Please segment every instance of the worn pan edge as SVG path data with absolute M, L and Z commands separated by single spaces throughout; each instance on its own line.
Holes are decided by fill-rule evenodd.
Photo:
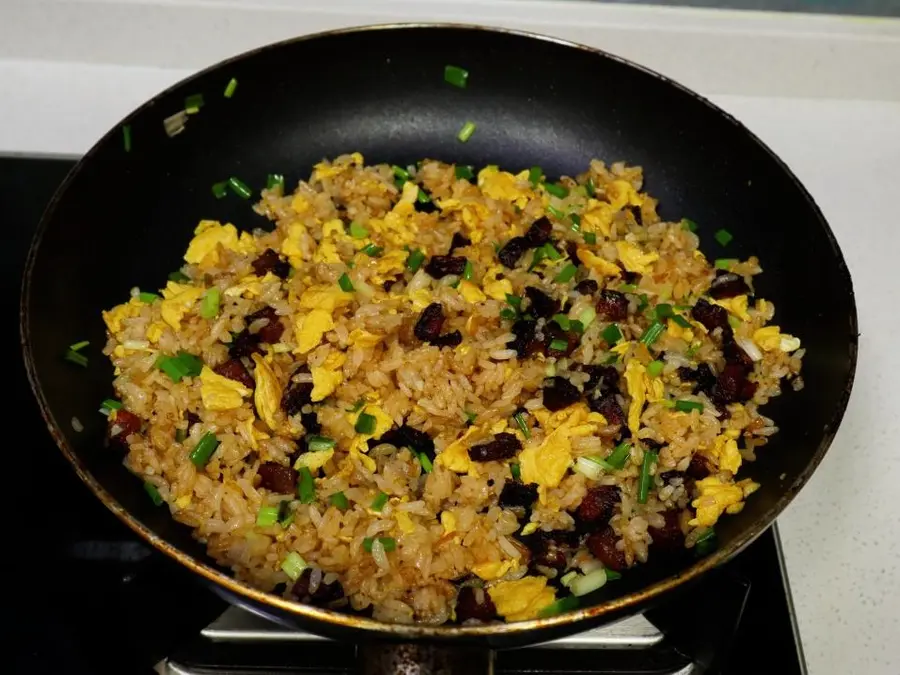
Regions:
M 380 24 L 337 29 L 287 39 L 250 50 L 212 65 L 174 84 L 139 106 L 99 139 L 68 174 L 45 209 L 31 244 L 26 261 L 20 300 L 20 336 L 26 370 L 30 385 L 52 437 L 79 477 L 98 499 L 124 523 L 152 546 L 211 582 L 250 602 L 272 607 L 287 614 L 348 629 L 366 631 L 373 637 L 410 640 L 425 639 L 512 637 L 536 630 L 535 641 L 543 639 L 543 629 L 555 629 L 559 633 L 579 623 L 596 624 L 606 615 L 618 616 L 649 603 L 659 596 L 722 564 L 745 548 L 770 525 L 807 481 L 821 461 L 832 442 L 846 409 L 855 375 L 858 347 L 858 325 L 855 298 L 849 270 L 832 231 L 812 196 L 788 167 L 771 149 L 734 117 L 704 97 L 673 80 L 644 66 L 602 50 L 567 40 L 526 31 L 457 23 L 417 22 Z M 626 65 L 676 88 L 712 110 L 756 143 L 791 180 L 817 218 L 838 265 L 838 270 L 848 291 L 851 310 L 848 317 L 849 353 L 850 366 L 844 391 L 833 411 L 819 446 L 807 467 L 753 528 L 682 572 L 634 593 L 594 606 L 543 619 L 483 626 L 431 626 L 392 624 L 322 609 L 263 592 L 235 579 L 224 571 L 202 563 L 159 537 L 121 506 L 94 478 L 67 442 L 42 393 L 31 351 L 29 326 L 31 277 L 42 239 L 58 203 L 85 163 L 130 119 L 152 106 L 158 98 L 215 70 L 253 55 L 294 43 L 315 40 L 335 35 L 386 30 L 408 30 L 421 28 L 470 30 L 518 36 L 579 50 Z

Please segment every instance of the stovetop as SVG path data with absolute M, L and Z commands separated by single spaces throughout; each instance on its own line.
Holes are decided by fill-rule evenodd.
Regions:
M 15 455 L 10 506 L 16 505 L 4 546 L 13 563 L 5 606 L 13 610 L 12 673 L 127 673 L 352 673 L 358 657 L 345 645 L 281 627 L 225 603 L 187 571 L 144 544 L 99 503 L 78 480 L 53 443 L 31 397 L 20 354 L 18 331 L 12 327 L 2 335 L 5 353 L 13 354 L 12 398 L 14 404 L 5 419 L 17 421 L 16 439 L 28 439 L 5 447 Z M 772 528 L 732 561 L 707 575 L 699 584 L 641 615 L 552 643 L 499 653 L 496 673 L 540 673 L 744 674 L 768 672 L 791 675 L 805 672 L 776 530 Z M 1 248 L 7 316 L 18 317 L 18 295 L 26 251 L 44 206 L 75 160 L 0 156 L 0 208 L 7 236 Z M 23 548 L 21 555 L 9 555 L 14 546 Z

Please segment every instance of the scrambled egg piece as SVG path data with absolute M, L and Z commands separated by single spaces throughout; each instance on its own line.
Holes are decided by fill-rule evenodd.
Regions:
M 255 251 L 255 243 L 253 237 L 245 231 L 239 235 L 235 226 L 229 223 L 222 226 L 218 221 L 202 220 L 194 231 L 195 235 L 192 239 L 184 256 L 185 261 L 192 264 L 197 264 L 202 268 L 207 268 L 217 265 L 220 261 L 218 249 L 220 245 L 224 248 L 241 253 L 250 253 Z
M 410 252 L 402 249 L 397 249 L 383 253 L 375 262 L 375 273 L 372 277 L 372 282 L 380 286 L 387 281 L 395 278 L 404 273 L 406 260 Z
M 332 163 L 325 161 L 319 163 L 315 165 L 312 177 L 312 181 L 320 181 L 327 178 L 333 178 L 353 168 L 353 165 L 362 166 L 363 162 L 363 157 L 360 153 L 356 152 L 346 157 L 339 157 Z
M 330 312 L 323 309 L 314 309 L 307 314 L 299 316 L 295 320 L 294 329 L 297 345 L 293 353 L 305 354 L 319 345 L 325 333 L 334 328 L 334 322 Z
M 468 302 L 472 304 L 482 303 L 488 298 L 472 281 L 462 280 L 457 289 L 460 294 Z
M 622 272 L 619 266 L 595 254 L 586 247 L 578 247 L 576 250 L 576 255 L 581 262 L 602 277 L 620 277 Z
M 201 396 L 203 404 L 206 409 L 217 411 L 229 410 L 240 407 L 243 402 L 243 398 L 248 396 L 253 392 L 239 382 L 218 374 L 208 367 L 204 365 L 199 376 L 201 387 Z
M 482 220 L 490 216 L 490 211 L 483 203 L 477 202 L 466 202 L 455 199 L 438 200 L 437 204 L 444 214 L 446 214 L 456 211 L 461 212 L 465 235 L 475 244 L 480 243 L 484 237 L 484 231 L 481 225 Z
M 691 527 L 703 526 L 710 527 L 714 525 L 723 512 L 731 514 L 739 513 L 744 506 L 743 499 L 759 488 L 758 484 L 748 479 L 743 480 L 736 484 L 725 483 L 716 476 L 710 476 L 697 482 L 696 486 L 700 493 L 700 497 L 694 500 L 692 504 L 696 510 L 696 517 L 688 522 Z
M 645 275 L 650 272 L 649 264 L 659 259 L 659 254 L 654 252 L 648 253 L 643 252 L 638 246 L 626 241 L 618 241 L 615 243 L 619 257 L 627 271 Z
M 468 428 L 460 438 L 454 441 L 442 450 L 436 457 L 435 462 L 440 464 L 449 470 L 459 473 L 477 473 L 474 466 L 469 457 L 468 452 L 467 439 L 479 431 L 478 427 L 473 426 Z
M 739 295 L 734 297 L 717 300 L 712 298 L 712 303 L 722 307 L 732 314 L 736 316 L 742 321 L 750 321 L 751 318 L 747 310 L 748 304 L 748 295 Z
M 509 621 L 526 620 L 537 617 L 540 610 L 555 601 L 555 590 L 547 586 L 547 579 L 542 576 L 526 576 L 519 580 L 502 582 L 488 589 L 489 595 L 499 614 Z
M 368 451 L 368 447 L 367 440 L 373 438 L 379 438 L 392 428 L 394 421 L 378 404 L 367 404 L 359 411 L 346 414 L 346 418 L 351 425 L 355 425 L 360 416 L 365 413 L 375 418 L 375 427 L 372 433 L 368 434 L 357 433 L 351 444 L 351 450 L 357 450 L 364 453 Z
M 255 373 L 256 385 L 254 396 L 254 402 L 259 416 L 271 430 L 275 431 L 278 425 L 275 416 L 280 407 L 282 395 L 282 388 L 275 374 L 262 356 L 253 353 L 252 357 L 256 365 Z
M 518 566 L 517 562 L 513 560 L 508 560 L 504 561 L 492 561 L 473 565 L 471 571 L 484 581 L 490 581 L 498 579 L 502 577 L 512 569 Z
M 338 285 L 331 286 L 322 284 L 310 287 L 303 291 L 299 299 L 300 308 L 313 310 L 318 309 L 333 313 L 336 308 L 345 306 L 351 303 L 353 299 L 353 294 L 342 291 Z
M 739 452 L 736 440 L 725 433 L 716 437 L 712 448 L 709 454 L 715 459 L 719 469 L 729 471 L 733 474 L 737 474 L 742 462 L 742 458 Z
M 311 373 L 314 387 L 311 393 L 311 400 L 315 402 L 323 400 L 331 394 L 343 380 L 343 373 L 340 369 L 346 358 L 341 352 L 332 352 L 326 359 L 321 366 L 316 366 L 311 368 Z
M 440 515 L 440 521 L 445 534 L 452 534 L 457 531 L 457 518 L 451 511 L 443 511 Z
M 323 239 L 319 244 L 314 253 L 312 258 L 313 262 L 322 263 L 339 263 L 342 261 L 337 249 L 337 244 L 333 241 L 329 239 Z
M 280 282 L 280 279 L 271 272 L 268 272 L 261 278 L 253 274 L 241 278 L 237 284 L 226 289 L 223 294 L 229 297 L 240 297 L 246 294 L 247 297 L 258 297 L 263 293 L 262 283 Z
M 253 450 L 259 450 L 259 440 L 269 439 L 270 435 L 265 432 L 258 429 L 255 424 L 256 420 L 253 416 L 243 422 L 239 423 L 243 428 L 242 436 L 244 436 Z
M 521 477 L 524 483 L 538 483 L 542 503 L 546 503 L 546 490 L 557 487 L 568 470 L 572 462 L 571 439 L 596 433 L 606 422 L 602 415 L 590 412 L 585 404 L 580 403 L 552 414 L 545 410 L 537 410 L 533 413 L 544 429 L 553 429 L 540 444 L 532 442 L 519 454 Z
M 634 187 L 628 181 L 622 180 L 614 180 L 605 187 L 605 194 L 607 199 L 615 211 L 619 211 L 626 206 L 642 206 L 643 199 Z
M 122 322 L 127 319 L 135 317 L 139 315 L 144 304 L 137 298 L 133 298 L 126 303 L 121 304 L 114 307 L 111 310 L 102 312 L 103 319 L 110 333 L 115 335 L 123 329 Z
M 284 255 L 288 257 L 290 262 L 293 267 L 300 267 L 306 262 L 303 248 L 300 240 L 308 236 L 308 230 L 302 223 L 294 223 L 289 226 L 287 235 L 282 242 L 280 252 Z M 293 201 L 296 201 L 303 198 L 298 197 Z
M 148 326 L 146 334 L 147 340 L 153 343 L 158 343 L 167 327 L 164 322 L 155 321 Z
M 589 199 L 582 217 L 582 231 L 589 232 L 594 232 L 598 230 L 606 237 L 609 237 L 611 232 L 611 224 L 616 211 L 610 204 L 594 199 Z
M 334 454 L 334 448 L 329 448 L 324 450 L 312 451 L 301 454 L 294 464 L 294 468 L 298 470 L 303 467 L 308 468 L 313 475 L 330 460 Z
M 160 304 L 160 308 L 163 320 L 176 330 L 180 329 L 183 317 L 191 310 L 193 306 L 204 294 L 205 290 L 199 287 L 180 284 L 169 280 L 166 288 L 162 291 L 163 299 Z
M 647 391 L 645 386 L 646 370 L 642 364 L 635 359 L 631 359 L 627 362 L 624 375 L 626 382 L 628 392 L 631 397 L 628 414 L 628 426 L 632 434 L 636 435 L 640 426 L 640 419 L 642 411 L 647 399 Z
M 381 341 L 382 336 L 368 332 L 362 329 L 355 329 L 349 333 L 348 340 L 350 345 L 365 348 L 369 348 L 373 347 Z
M 672 319 L 668 319 L 667 324 L 667 334 L 671 337 L 677 339 L 682 339 L 689 343 L 694 339 L 694 331 L 690 328 L 684 328 L 680 326 L 674 321 Z
M 400 530 L 406 535 L 415 531 L 415 525 L 408 513 L 401 511 L 395 511 L 395 519 Z
M 539 528 L 539 524 L 536 522 L 530 522 L 524 526 L 521 531 L 521 536 L 527 536 L 535 532 Z
M 492 199 L 510 201 L 520 208 L 524 208 L 528 203 L 532 195 L 530 190 L 518 187 L 517 183 L 528 179 L 528 171 L 521 173 L 517 176 L 507 172 L 499 170 L 497 166 L 487 166 L 478 173 L 477 184 L 484 194 Z
M 503 274 L 503 268 L 499 266 L 493 266 L 488 269 L 484 277 L 482 282 L 484 293 L 491 298 L 501 301 L 505 301 L 507 295 L 513 295 L 513 287 L 511 282 L 507 278 L 499 279 L 498 277 Z
M 419 187 L 409 180 L 404 185 L 401 198 L 391 211 L 386 214 L 383 219 L 372 218 L 368 222 L 368 228 L 396 250 L 412 243 L 418 231 L 418 227 L 415 222 L 413 216 L 415 212 L 414 204 L 418 196 Z
M 432 292 L 426 288 L 421 289 L 409 292 L 408 296 L 415 310 L 420 311 L 432 303 L 433 296 Z
M 800 339 L 788 334 L 781 334 L 779 326 L 773 325 L 761 328 L 755 331 L 753 335 L 753 339 L 763 350 L 768 351 L 780 350 L 784 352 L 790 352 L 800 348 L 801 344 Z

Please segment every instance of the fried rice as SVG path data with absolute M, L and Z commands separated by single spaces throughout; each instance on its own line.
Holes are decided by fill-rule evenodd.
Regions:
M 585 173 L 549 183 L 537 168 L 514 175 L 491 165 L 479 171 L 427 159 L 411 167 L 367 166 L 358 152 L 316 165 L 310 179 L 288 192 L 276 177 L 254 208 L 275 227 L 240 233 L 232 224 L 201 221 L 179 269 L 158 294 L 133 289 L 131 300 L 104 313 L 118 400 L 107 404 L 110 435 L 147 491 L 239 578 L 274 594 L 393 622 L 516 621 L 559 612 L 659 551 L 686 551 L 710 545 L 718 517 L 739 512 L 757 484 L 739 473 L 778 429 L 758 408 L 781 391 L 781 379 L 800 389 L 801 342 L 771 324 L 775 307 L 753 293 L 753 277 L 762 271 L 757 258 L 709 261 L 701 252 L 694 222 L 662 222 L 654 199 L 642 190 L 642 168 L 593 161 Z

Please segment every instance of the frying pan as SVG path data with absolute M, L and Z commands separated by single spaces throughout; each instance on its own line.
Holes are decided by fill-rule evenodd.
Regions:
M 367 662 L 370 670 L 409 655 L 446 668 L 453 658 L 469 673 L 488 662 L 480 650 L 548 640 L 635 612 L 735 555 L 769 525 L 806 482 L 831 443 L 848 400 L 857 354 L 856 311 L 850 276 L 833 235 L 814 201 L 786 166 L 739 122 L 697 95 L 651 71 L 599 51 L 553 39 L 509 31 L 450 25 L 396 25 L 351 29 L 300 38 L 257 49 L 202 71 L 156 96 L 126 118 L 131 137 L 131 151 L 124 149 L 122 128 L 113 128 L 78 163 L 50 203 L 30 249 L 22 296 L 21 325 L 28 375 L 51 434 L 82 480 L 107 507 L 148 542 L 203 577 L 229 599 L 276 620 L 351 641 L 407 641 L 405 648 L 380 653 Z M 390 625 L 293 602 L 249 588 L 215 565 L 188 531 L 150 503 L 137 480 L 122 467 L 120 454 L 103 447 L 104 419 L 96 413 L 98 403 L 110 395 L 111 365 L 95 350 L 85 371 L 60 359 L 68 344 L 85 338 L 95 347 L 106 342 L 100 311 L 121 302 L 132 286 L 155 288 L 177 267 L 195 224 L 204 217 L 227 221 L 249 230 L 266 224 L 241 199 L 215 199 L 209 186 L 231 175 L 260 187 L 268 173 L 284 173 L 288 185 L 308 176 L 312 163 L 352 151 L 361 151 L 368 162 L 410 163 L 425 157 L 478 166 L 497 164 L 516 171 L 539 163 L 547 176 L 578 173 L 594 157 L 643 165 L 648 191 L 659 199 L 664 220 L 688 217 L 699 223 L 703 249 L 710 258 L 760 256 L 765 272 L 757 281 L 757 293 L 776 302 L 778 324 L 805 342 L 804 389 L 775 398 L 764 410 L 782 429 L 746 473 L 763 485 L 740 514 L 722 519 L 717 526 L 720 548 L 701 560 L 650 561 L 585 599 L 580 609 L 547 619 L 485 626 Z M 205 105 L 178 136 L 167 138 L 162 122 L 195 93 L 205 94 Z M 442 80 L 446 63 L 469 69 L 469 87 L 458 90 Z M 464 144 L 456 136 L 466 120 L 477 122 L 477 132 Z M 735 239 L 723 249 L 711 233 L 726 227 Z M 428 651 L 414 645 L 450 643 L 454 650 Z M 232 99 L 221 94 L 232 77 L 240 83 Z M 84 431 L 74 432 L 71 419 L 80 419 Z

